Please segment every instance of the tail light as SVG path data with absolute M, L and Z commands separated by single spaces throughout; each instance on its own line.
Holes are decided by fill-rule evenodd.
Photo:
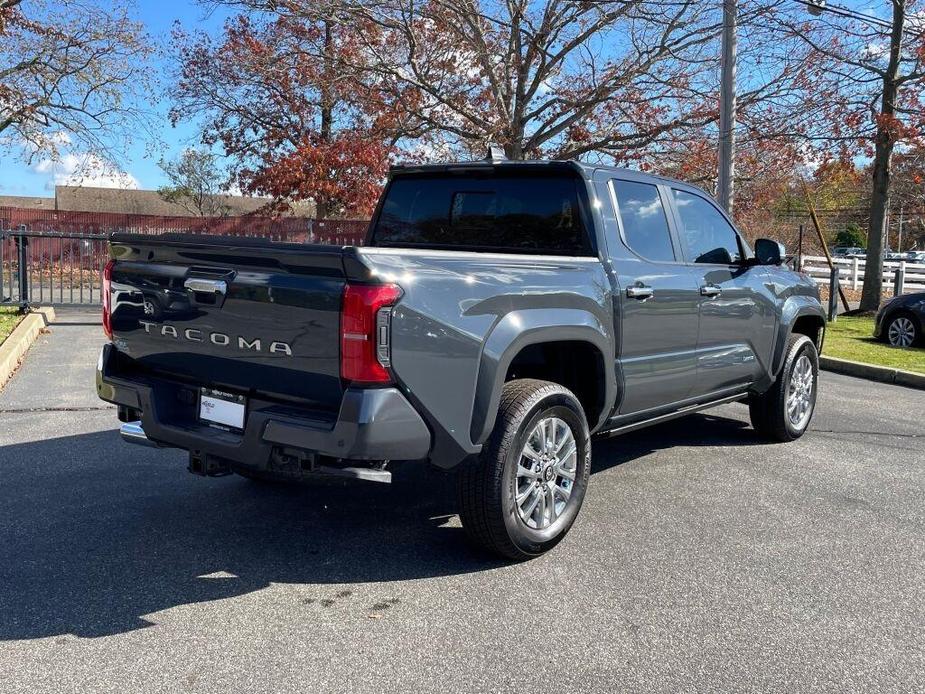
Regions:
M 400 297 L 402 292 L 398 286 L 390 284 L 378 285 L 363 285 L 347 284 L 344 290 L 341 317 L 341 378 L 353 382 L 367 384 L 382 384 L 391 382 L 390 365 L 390 333 L 391 307 Z
M 102 282 L 102 321 L 103 329 L 107 337 L 112 340 L 113 336 L 111 316 L 112 311 L 111 296 L 112 269 L 115 261 L 111 258 L 106 264 L 103 271 Z

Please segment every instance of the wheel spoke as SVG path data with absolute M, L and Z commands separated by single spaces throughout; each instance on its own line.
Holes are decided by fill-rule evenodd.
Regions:
M 546 493 L 546 505 L 549 510 L 549 524 L 553 523 L 557 518 L 554 486 L 550 485 Z
M 574 447 L 575 441 L 570 429 L 566 428 L 565 434 L 559 442 L 554 448 L 554 453 L 557 457 L 561 458 L 568 454 L 563 454 L 561 453 L 563 449 L 570 449 Z
M 530 479 L 535 479 L 540 475 L 532 469 L 527 467 L 522 466 L 518 466 L 517 477 L 526 477 Z
M 538 449 L 542 455 L 546 450 L 546 441 L 547 443 L 545 422 L 541 422 L 537 427 L 535 431 L 535 434 L 537 438 L 537 442 L 539 445 Z
M 522 451 L 522 456 L 536 463 L 541 463 L 541 454 L 531 447 L 529 441 Z
M 562 477 L 571 481 L 575 479 L 575 471 L 567 468 L 561 464 L 556 469 L 557 474 Z
M 522 505 L 525 500 L 529 498 L 536 489 L 534 484 L 530 483 L 522 490 L 517 492 L 515 496 L 515 501 L 519 506 Z
M 535 487 L 531 487 L 525 496 L 527 500 L 527 504 L 522 507 L 522 514 L 525 519 L 529 519 L 533 513 L 540 501 L 542 496 Z

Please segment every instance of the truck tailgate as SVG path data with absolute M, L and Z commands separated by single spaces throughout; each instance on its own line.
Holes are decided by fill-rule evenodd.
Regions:
M 152 236 L 117 234 L 112 237 L 112 326 L 114 346 L 141 370 L 237 393 L 297 402 L 309 407 L 336 413 L 343 395 L 339 361 L 340 339 L 340 311 L 345 281 L 342 247 L 273 243 L 263 240 L 221 237 L 168 235 Z

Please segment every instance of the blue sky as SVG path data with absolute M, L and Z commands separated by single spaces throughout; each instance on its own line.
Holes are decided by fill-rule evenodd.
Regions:
M 187 30 L 204 29 L 210 32 L 218 32 L 228 14 L 217 10 L 209 14 L 193 0 L 137 0 L 137 17 L 144 24 L 149 35 L 160 44 L 166 43 L 174 22 L 179 21 Z M 52 195 L 56 178 L 61 179 L 67 175 L 69 164 L 45 162 L 29 165 L 5 154 L 0 164 L 0 194 L 46 196 Z M 120 158 L 119 167 L 127 174 L 132 185 L 149 189 L 157 188 L 165 182 L 163 174 L 157 164 L 160 154 L 151 155 L 148 151 L 148 143 L 140 138 Z M 157 124 L 159 123 L 159 138 L 167 147 L 166 157 L 170 158 L 186 147 L 196 143 L 196 123 L 183 123 L 174 129 L 167 121 L 168 102 L 164 95 L 154 94 Z M 887 0 L 840 0 L 837 4 L 871 15 L 887 18 L 889 4 Z M 96 181 L 88 180 L 84 184 L 93 185 Z M 154 65 L 156 70 L 164 65 Z M 721 0 L 709 0 L 718 4 Z
M 217 12 L 207 15 L 203 8 L 192 0 L 138 0 L 136 17 L 145 25 L 148 34 L 157 42 L 167 42 L 174 22 L 179 21 L 186 29 L 203 28 L 212 31 L 219 29 L 227 15 Z M 0 168 L 0 194 L 46 196 L 53 195 L 55 175 L 62 176 L 67 173 L 67 163 L 35 163 L 31 166 L 4 154 Z M 147 142 L 138 140 L 124 154 L 121 166 L 141 188 L 156 188 L 164 183 L 164 177 L 157 164 L 158 156 L 146 156 Z M 168 153 L 174 153 L 195 142 L 196 134 L 195 124 L 188 123 L 172 128 L 167 121 L 166 112 L 169 106 L 160 95 L 151 95 L 156 99 L 157 121 L 160 125 L 160 136 L 168 147 Z

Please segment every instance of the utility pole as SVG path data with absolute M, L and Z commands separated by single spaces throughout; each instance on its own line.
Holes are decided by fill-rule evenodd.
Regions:
M 736 100 L 737 0 L 723 0 L 723 21 L 721 67 L 720 115 L 719 124 L 719 165 L 717 185 L 717 201 L 728 214 L 732 214 L 735 144 Z
M 904 208 L 904 202 L 901 201 L 900 206 L 900 210 L 898 224 L 898 243 L 897 252 L 902 254 L 903 236 Z

